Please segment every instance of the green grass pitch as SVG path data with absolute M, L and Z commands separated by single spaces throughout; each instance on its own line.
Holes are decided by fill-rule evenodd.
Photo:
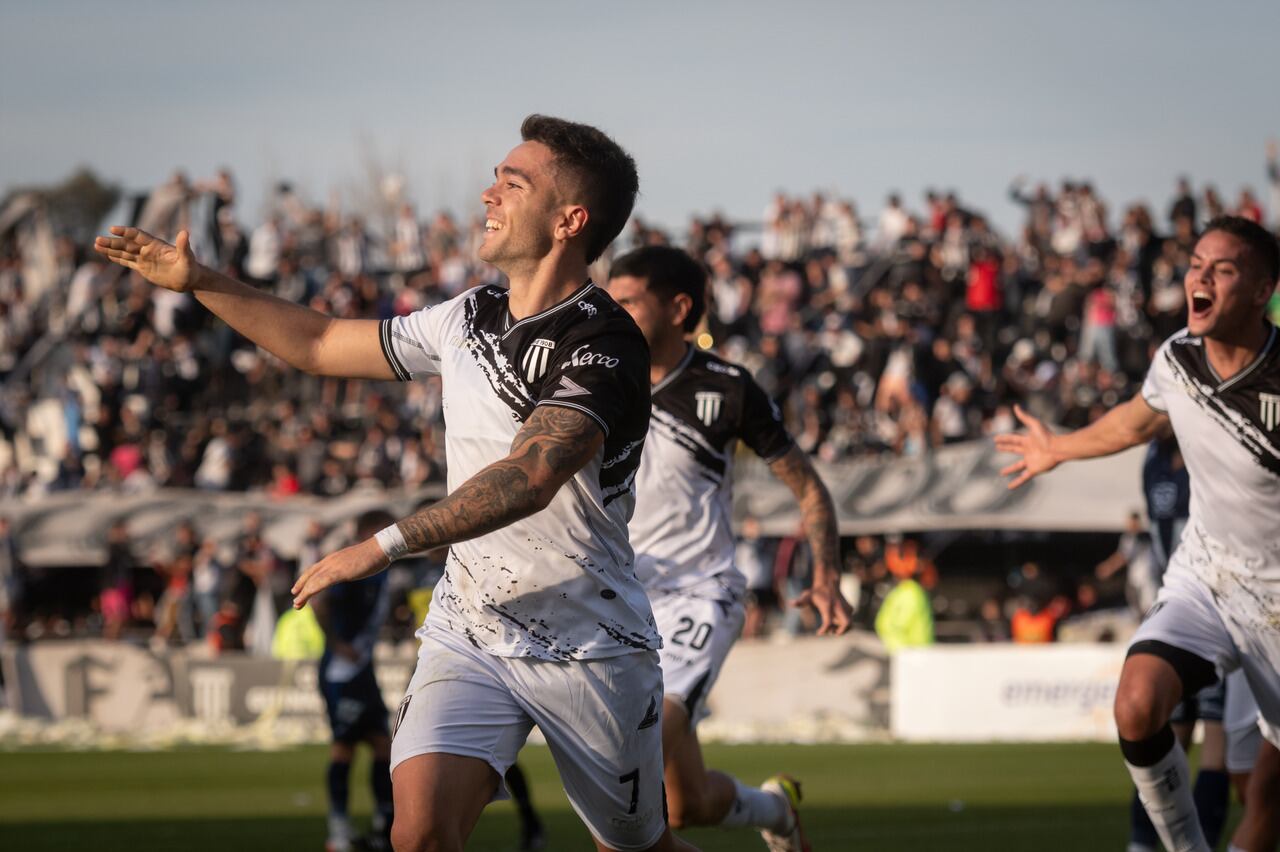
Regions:
M 804 817 L 815 851 L 836 850 L 982 850 L 1099 850 L 1124 848 L 1129 787 L 1116 747 L 1107 745 L 1016 745 L 930 746 L 877 744 L 805 746 L 708 746 L 706 763 L 755 783 L 778 770 L 790 771 L 804 782 Z M 246 752 L 220 748 L 189 748 L 166 752 L 78 752 L 23 750 L 0 753 L 0 848 L 7 850 L 231 850 L 322 850 L 325 837 L 323 773 L 328 749 L 314 746 L 277 752 Z M 545 747 L 529 747 L 520 755 L 549 828 L 550 850 L 587 850 L 593 846 L 567 804 Z M 498 852 L 515 848 L 516 818 L 509 802 L 488 807 L 467 849 Z M 713 829 L 686 833 L 705 852 L 764 849 L 754 835 Z M 353 810 L 358 825 L 366 825 L 370 806 L 367 756 L 363 751 L 352 778 Z

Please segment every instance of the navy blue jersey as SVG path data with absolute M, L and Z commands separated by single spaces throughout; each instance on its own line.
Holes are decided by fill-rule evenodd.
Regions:
M 389 610 L 388 575 L 385 571 L 361 580 L 337 584 L 325 592 L 323 603 L 328 628 L 326 647 L 319 666 L 320 685 L 334 739 L 338 741 L 357 741 L 371 734 L 386 734 L 388 730 L 386 709 L 373 670 L 373 648 Z M 332 646 L 334 639 L 352 647 L 356 659 L 337 653 Z
M 1189 473 L 1184 463 L 1175 468 L 1173 462 L 1177 446 L 1174 442 L 1153 441 L 1149 444 L 1143 468 L 1143 483 L 1147 506 L 1148 516 L 1152 521 L 1166 521 L 1188 518 L 1190 511 L 1191 486 Z
M 361 580 L 337 584 L 326 592 L 326 605 L 331 636 L 362 649 L 367 648 L 371 649 L 386 618 L 389 607 L 389 598 L 387 586 L 388 573 L 384 571 Z

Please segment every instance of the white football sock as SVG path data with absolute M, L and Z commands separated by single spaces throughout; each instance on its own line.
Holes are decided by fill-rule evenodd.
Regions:
M 1139 797 L 1168 852 L 1212 852 L 1203 835 L 1194 801 L 1187 758 L 1181 746 L 1175 743 L 1169 753 L 1152 767 L 1138 767 L 1126 762 L 1129 772 L 1138 791 Z
M 720 826 L 728 828 L 750 826 L 783 833 L 790 825 L 790 807 L 780 796 L 756 787 L 749 787 L 735 778 L 734 782 L 736 793 L 735 799 Z

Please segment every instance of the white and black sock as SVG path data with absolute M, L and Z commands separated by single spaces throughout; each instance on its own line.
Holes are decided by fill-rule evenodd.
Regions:
M 1194 800 L 1188 763 L 1185 753 L 1175 739 L 1171 728 L 1167 725 L 1159 733 L 1145 740 L 1135 742 L 1121 739 L 1121 747 L 1129 771 L 1143 804 L 1165 847 L 1171 852 L 1212 852 L 1202 832 Z
M 735 778 L 733 782 L 736 790 L 735 800 L 721 823 L 722 827 L 729 828 L 751 826 L 777 832 L 784 832 L 790 825 L 790 808 L 778 795 L 756 787 L 749 787 Z

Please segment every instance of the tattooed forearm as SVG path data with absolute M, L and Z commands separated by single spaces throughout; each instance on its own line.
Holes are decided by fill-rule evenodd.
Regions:
M 526 475 L 518 466 L 505 460 L 485 468 L 442 500 L 397 523 L 411 552 L 419 552 L 447 545 L 491 532 L 537 511 L 539 507 Z
M 495 531 L 545 508 L 562 485 L 595 456 L 603 442 L 603 433 L 592 418 L 573 409 L 550 405 L 537 407 L 517 434 L 507 457 L 486 467 L 442 500 L 400 521 L 398 525 L 411 551 L 418 552 L 466 540 Z
M 816 567 L 820 570 L 839 571 L 839 541 L 834 504 L 826 486 L 818 476 L 807 456 L 798 447 L 794 447 L 784 455 L 770 464 L 770 469 L 795 495 L 799 504 L 804 531 L 813 553 Z

